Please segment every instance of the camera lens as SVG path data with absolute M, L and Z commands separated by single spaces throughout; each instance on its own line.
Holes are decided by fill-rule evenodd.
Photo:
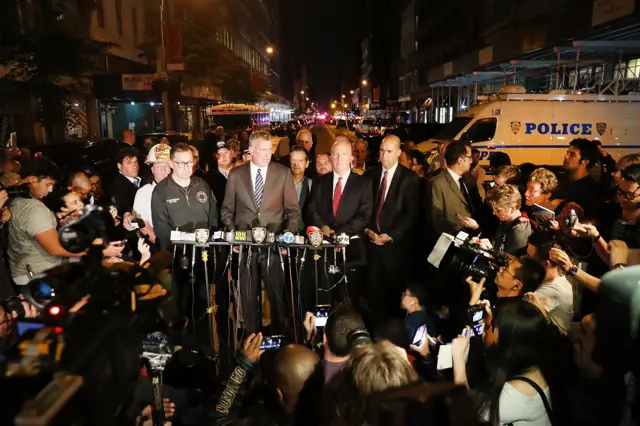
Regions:
M 56 295 L 56 292 L 54 286 L 47 282 L 41 279 L 35 279 L 28 284 L 32 303 L 37 307 L 41 309 L 50 303 Z

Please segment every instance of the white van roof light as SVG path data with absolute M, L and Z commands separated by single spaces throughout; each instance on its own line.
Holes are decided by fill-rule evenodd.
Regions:
M 507 94 L 526 94 L 526 89 L 524 86 L 520 85 L 516 85 L 512 84 L 513 85 L 506 85 L 499 89 L 498 94 L 498 95 Z

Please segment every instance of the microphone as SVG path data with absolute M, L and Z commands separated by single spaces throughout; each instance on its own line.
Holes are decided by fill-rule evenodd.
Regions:
M 279 230 L 279 226 L 278 224 L 270 223 L 271 224 L 267 224 L 267 242 L 270 243 L 275 243 L 276 241 L 275 235 L 277 234 Z
M 234 237 L 236 242 L 245 242 L 248 240 L 247 237 L 247 231 L 249 228 L 247 224 L 245 223 L 239 223 L 235 232 L 235 236 Z
M 231 244 L 235 241 L 235 233 L 233 228 L 231 227 L 225 227 L 225 231 L 224 236 L 225 241 L 226 241 Z
M 252 222 L 252 228 L 251 233 L 252 237 L 252 241 L 257 244 L 263 244 L 267 237 L 267 229 L 261 226 L 259 220 L 255 217 Z
M 316 248 L 321 246 L 323 241 L 323 236 L 322 232 L 319 227 L 313 226 L 308 226 L 306 230 L 306 234 L 312 246 Z

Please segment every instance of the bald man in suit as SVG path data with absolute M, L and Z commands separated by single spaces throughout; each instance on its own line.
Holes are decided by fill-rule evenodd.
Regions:
M 249 141 L 249 149 L 251 153 L 251 162 L 232 169 L 227 182 L 224 201 L 221 210 L 221 221 L 226 228 L 247 230 L 257 224 L 272 229 L 275 233 L 284 230 L 298 231 L 300 217 L 300 209 L 290 169 L 277 163 L 271 162 L 272 148 L 271 134 L 260 131 L 251 134 Z M 260 329 L 261 320 L 258 314 L 259 310 L 260 282 L 264 281 L 271 309 L 271 321 L 275 331 L 283 331 L 285 311 L 284 277 L 280 265 L 279 257 L 275 250 L 259 249 L 254 246 L 250 265 L 242 265 L 240 279 L 240 293 L 245 331 L 250 334 L 256 332 Z M 266 255 L 272 257 L 267 263 Z

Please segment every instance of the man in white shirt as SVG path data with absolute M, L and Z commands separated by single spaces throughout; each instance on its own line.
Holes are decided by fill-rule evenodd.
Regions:
M 552 233 L 538 232 L 532 235 L 529 239 L 527 254 L 542 263 L 545 268 L 546 274 L 543 282 L 533 294 L 548 313 L 551 319 L 558 328 L 562 334 L 566 335 L 571 327 L 573 312 L 573 290 L 572 285 L 561 271 L 559 265 L 550 260 L 549 253 L 554 246 Z
M 151 165 L 151 171 L 154 178 L 152 182 L 145 185 L 137 191 L 134 201 L 132 214 L 128 212 L 124 214 L 125 226 L 129 230 L 131 221 L 135 217 L 144 220 L 145 224 L 145 228 L 142 232 L 149 235 L 150 240 L 154 243 L 155 237 L 153 230 L 153 224 L 151 210 L 151 201 L 153 190 L 157 184 L 166 178 L 171 174 L 170 154 L 171 146 L 164 144 L 157 144 L 151 148 L 147 157 L 145 163 Z

